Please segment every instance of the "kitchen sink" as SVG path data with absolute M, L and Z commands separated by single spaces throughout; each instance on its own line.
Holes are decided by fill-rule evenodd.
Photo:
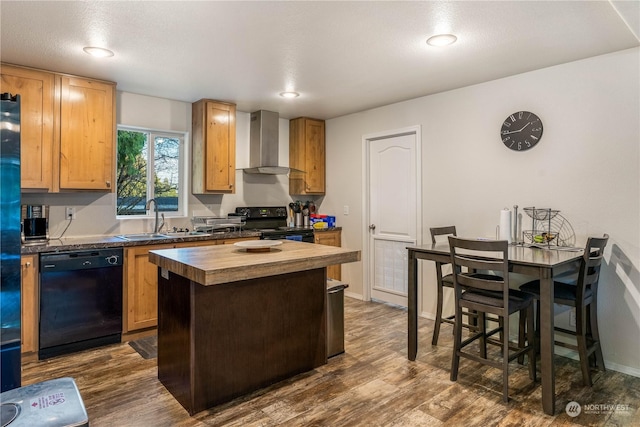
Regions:
M 122 235 L 118 235 L 115 237 L 125 240 L 132 241 L 155 240 L 159 240 L 173 238 L 183 238 L 197 236 L 211 236 L 211 234 L 209 233 L 194 231 L 188 232 L 183 231 L 181 232 L 149 233 L 126 234 Z
M 133 241 L 146 240 L 157 240 L 170 238 L 170 236 L 164 234 L 154 233 L 138 233 L 136 234 L 117 235 L 116 237 L 125 240 Z

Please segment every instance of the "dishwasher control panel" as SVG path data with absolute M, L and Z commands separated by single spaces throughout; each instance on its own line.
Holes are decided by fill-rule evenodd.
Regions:
M 123 263 L 123 251 L 121 248 L 115 249 L 103 249 L 42 253 L 40 256 L 40 272 L 50 271 L 75 270 L 121 266 Z

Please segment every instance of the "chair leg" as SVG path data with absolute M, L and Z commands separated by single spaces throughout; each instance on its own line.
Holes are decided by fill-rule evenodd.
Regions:
M 443 294 L 443 287 L 441 283 L 437 283 L 437 300 L 436 317 L 435 321 L 433 334 L 432 339 L 432 345 L 437 345 L 442 319 Z
M 526 310 L 525 314 L 526 318 L 527 338 L 527 344 L 529 347 L 528 357 L 529 371 L 530 379 L 535 382 L 536 380 L 536 358 L 537 360 L 536 349 L 537 342 L 536 337 L 536 333 L 534 329 L 534 312 L 533 307 L 531 304 Z
M 503 333 L 501 338 L 503 350 L 502 360 L 503 368 L 503 400 L 506 404 L 509 400 L 508 395 L 508 385 L 509 363 L 509 335 L 506 331 L 506 329 L 503 329 Z M 508 328 L 509 322 L 507 317 L 507 319 L 500 317 L 501 323 L 504 328 Z
M 479 332 L 482 334 L 479 339 L 480 351 L 480 356 L 485 359 L 487 358 L 487 352 L 486 319 L 486 314 L 483 312 L 478 312 Z
M 535 310 L 535 347 L 536 355 L 541 353 L 540 352 L 540 341 L 541 343 L 540 334 L 540 305 L 541 307 L 540 301 L 536 300 L 534 300 Z
M 524 315 L 524 311 L 520 311 L 519 314 L 518 342 L 520 348 L 525 348 L 525 332 L 529 333 L 526 325 L 528 320 L 534 316 Z M 517 357 L 518 364 L 523 365 L 524 361 L 524 354 Z M 527 340 L 527 344 L 531 344 L 531 341 Z
M 599 334 L 597 318 L 597 304 L 594 298 L 589 306 L 589 314 L 591 330 L 591 335 L 594 342 L 595 347 L 595 353 L 596 363 L 598 368 L 605 372 L 606 370 L 603 357 L 601 345 Z
M 579 304 L 576 308 L 576 334 L 579 357 L 583 380 L 583 384 L 590 387 L 592 386 L 591 373 L 590 374 L 589 360 L 587 352 L 586 327 L 586 307 Z
M 461 345 L 462 337 L 462 328 L 461 309 L 457 304 L 455 309 L 454 334 L 454 341 L 452 363 L 450 375 L 450 381 L 457 381 L 458 372 L 460 356 L 459 354 Z

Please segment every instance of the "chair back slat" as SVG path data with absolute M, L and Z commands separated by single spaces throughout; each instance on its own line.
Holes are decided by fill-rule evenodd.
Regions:
M 471 288 L 481 290 L 496 292 L 502 292 L 504 288 L 504 280 L 490 280 L 474 277 L 470 275 L 473 273 L 462 273 L 457 275 L 459 285 L 463 288 Z
M 430 228 L 430 230 L 432 242 L 434 245 L 436 242 L 436 236 L 442 236 L 451 235 L 456 236 L 456 227 L 454 226 L 444 226 L 442 227 L 434 227 Z
M 502 261 L 496 260 L 486 259 L 484 260 L 463 255 L 459 254 L 455 255 L 457 261 L 456 265 L 467 267 L 469 271 L 473 269 L 480 270 L 487 270 L 502 269 Z
M 604 250 L 607 244 L 609 236 L 606 233 L 602 238 L 594 237 L 588 238 L 582 259 L 577 284 L 577 297 L 580 301 L 584 296 L 588 288 L 594 295 L 596 293 L 599 280 L 600 269 L 604 255 Z
M 508 309 L 509 289 L 508 256 L 508 243 L 505 239 L 500 241 L 488 240 L 471 240 L 450 236 L 449 240 L 454 276 L 454 287 L 456 294 L 469 290 L 502 292 L 503 308 Z M 481 276 L 474 276 L 474 270 L 490 270 L 502 276 L 502 279 L 490 280 Z M 462 267 L 466 267 L 468 271 L 462 273 Z

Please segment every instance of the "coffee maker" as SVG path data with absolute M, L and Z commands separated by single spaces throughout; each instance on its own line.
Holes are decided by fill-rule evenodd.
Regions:
M 23 243 L 46 243 L 49 239 L 48 229 L 49 209 L 49 205 L 21 205 L 21 238 Z

